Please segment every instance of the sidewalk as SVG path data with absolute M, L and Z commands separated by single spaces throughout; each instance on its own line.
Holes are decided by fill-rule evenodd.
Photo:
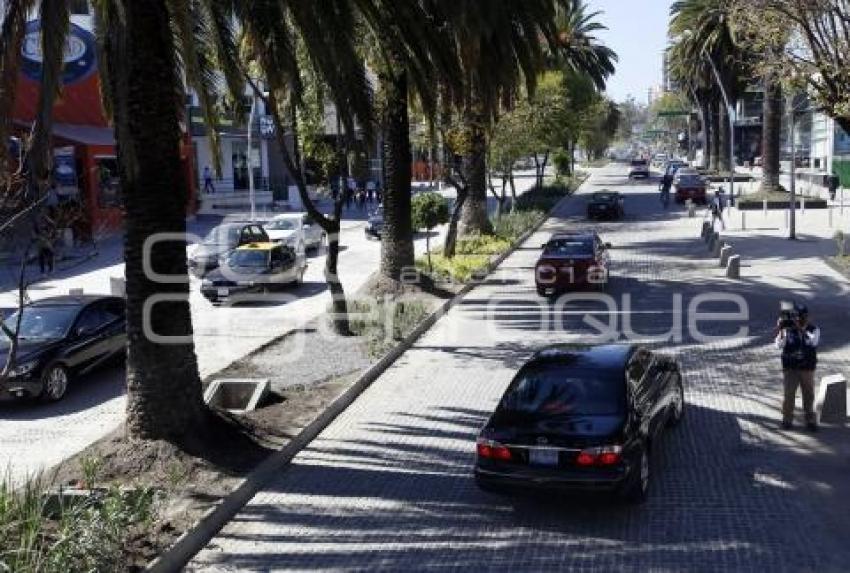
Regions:
M 553 231 L 586 225 L 580 196 L 570 201 L 484 284 L 470 293 L 245 507 L 190 564 L 189 571 L 284 570 L 412 570 L 431 569 L 529 571 L 577 569 L 631 571 L 659 570 L 844 571 L 850 555 L 843 533 L 850 528 L 850 487 L 845 475 L 848 430 L 824 427 L 819 434 L 777 431 L 781 384 L 778 357 L 770 342 L 781 298 L 798 294 L 809 297 L 814 319 L 825 332 L 821 372 L 850 372 L 850 333 L 846 328 L 849 304 L 835 293 L 847 288 L 847 280 L 827 273 L 822 266 L 802 267 L 792 258 L 754 256 L 741 281 L 725 280 L 699 238 L 699 222 L 680 211 L 661 212 L 655 191 L 636 184 L 620 187 L 626 195 L 628 221 L 596 225 L 605 240 L 614 243 L 614 275 L 609 294 L 622 304 L 627 294 L 635 306 L 629 315 L 633 329 L 644 337 L 670 329 L 672 300 L 681 295 L 685 308 L 695 297 L 708 292 L 740 295 L 747 303 L 746 335 L 735 335 L 738 325 L 720 321 L 707 324 L 705 329 L 726 339 L 703 345 L 687 336 L 671 348 L 683 362 L 688 406 L 685 423 L 660 444 L 651 500 L 640 508 L 572 500 L 511 498 L 486 494 L 475 488 L 471 475 L 476 434 L 519 365 L 537 348 L 557 341 L 588 341 L 595 331 L 582 314 L 604 321 L 611 316 L 596 305 L 578 302 L 561 315 L 534 294 L 531 272 L 539 245 Z M 595 173 L 623 177 L 621 167 Z M 581 189 L 584 194 L 597 189 L 594 178 Z M 565 329 L 551 329 L 556 319 Z M 613 319 L 625 320 L 625 309 Z

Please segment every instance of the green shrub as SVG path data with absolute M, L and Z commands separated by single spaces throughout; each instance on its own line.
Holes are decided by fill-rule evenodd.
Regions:
M 382 356 L 400 341 L 407 337 L 430 312 L 428 307 L 424 302 L 407 300 L 400 301 L 369 299 L 353 299 L 348 302 L 350 328 L 354 334 L 365 338 L 370 355 L 374 357 Z
M 462 255 L 497 255 L 502 253 L 509 249 L 511 245 L 510 237 L 506 238 L 497 232 L 493 235 L 469 235 L 458 239 L 456 246 L 456 253 Z M 494 222 L 494 226 L 498 220 L 511 216 L 507 214 Z
M 552 159 L 556 172 L 557 176 L 565 176 L 569 174 L 571 165 L 570 164 L 570 160 L 569 153 L 564 150 L 558 150 L 553 154 Z
M 502 238 L 511 244 L 525 232 L 536 224 L 546 213 L 542 210 L 519 210 L 505 215 L 493 223 L 495 235 Z
M 0 484 L 0 571 L 63 573 L 70 571 L 124 571 L 124 549 L 131 532 L 139 533 L 151 528 L 155 515 L 156 493 L 151 489 L 124 491 L 114 488 L 107 491 L 97 491 L 73 503 L 46 504 L 46 484 L 38 477 L 16 488 L 8 478 Z
M 490 259 L 490 255 L 456 254 L 454 258 L 448 259 L 440 254 L 432 254 L 433 274 L 436 278 L 448 279 L 455 282 L 466 283 L 475 275 L 485 271 L 489 265 Z M 427 272 L 428 268 L 426 259 L 420 258 L 416 260 L 416 265 L 422 272 Z

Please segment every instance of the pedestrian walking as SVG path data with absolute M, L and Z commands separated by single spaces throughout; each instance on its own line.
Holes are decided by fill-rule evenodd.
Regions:
M 361 211 L 366 211 L 366 192 L 362 189 L 357 190 L 357 205 Z
M 710 208 L 712 216 L 712 228 L 714 228 L 718 219 L 720 223 L 722 230 L 725 230 L 725 222 L 723 217 L 723 213 L 725 208 L 725 198 L 723 194 L 724 192 L 722 187 L 715 192 L 715 196 L 711 203 Z
M 660 199 L 665 209 L 669 206 L 670 191 L 671 189 L 673 178 L 671 174 L 665 174 L 662 178 L 660 186 Z
M 376 200 L 377 204 L 381 206 L 383 198 L 382 186 L 381 188 L 380 182 L 376 182 L 375 188 Z
M 52 229 L 54 225 L 52 220 L 49 217 L 43 216 L 41 221 L 36 223 L 34 230 L 35 240 L 37 248 L 39 265 L 41 274 L 44 275 L 53 272 L 55 261 L 54 241 Z
M 354 193 L 350 188 L 346 188 L 344 192 L 345 204 L 346 210 L 351 210 L 352 204 L 354 197 Z
M 366 186 L 367 201 L 370 205 L 373 202 L 375 193 L 375 182 L 371 179 L 367 181 Z
M 828 189 L 829 193 L 830 201 L 835 201 L 837 190 L 840 185 L 840 178 L 835 174 L 831 174 L 833 175 L 828 176 Z
M 211 194 L 215 193 L 215 188 L 213 182 L 213 172 L 209 166 L 205 166 L 203 170 L 204 188 L 204 193 Z
M 817 363 L 817 349 L 820 339 L 820 329 L 809 321 L 807 306 L 795 303 L 791 309 L 784 309 L 777 324 L 775 345 L 782 350 L 781 358 L 783 371 L 784 399 L 782 409 L 782 428 L 787 429 L 793 428 L 793 419 L 797 388 L 800 386 L 807 428 L 812 431 L 817 431 L 818 427 L 814 407 L 814 380 Z

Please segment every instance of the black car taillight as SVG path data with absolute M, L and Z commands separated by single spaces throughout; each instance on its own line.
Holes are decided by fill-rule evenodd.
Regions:
M 610 467 L 619 464 L 622 460 L 622 447 L 617 445 L 615 446 L 608 446 L 589 448 L 582 450 L 575 459 L 575 464 L 584 467 Z
M 505 446 L 497 442 L 491 440 L 479 439 L 476 445 L 477 455 L 482 458 L 499 460 L 504 461 L 508 461 L 512 459 L 512 455 L 509 449 Z

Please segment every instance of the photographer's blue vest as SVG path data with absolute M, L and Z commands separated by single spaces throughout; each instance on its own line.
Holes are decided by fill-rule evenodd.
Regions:
M 782 369 L 813 370 L 816 368 L 817 360 L 817 350 L 815 347 L 805 343 L 804 337 L 795 329 L 788 329 L 786 333 L 786 343 L 783 349 L 782 356 Z M 812 325 L 806 325 L 806 332 L 813 333 L 816 327 Z

